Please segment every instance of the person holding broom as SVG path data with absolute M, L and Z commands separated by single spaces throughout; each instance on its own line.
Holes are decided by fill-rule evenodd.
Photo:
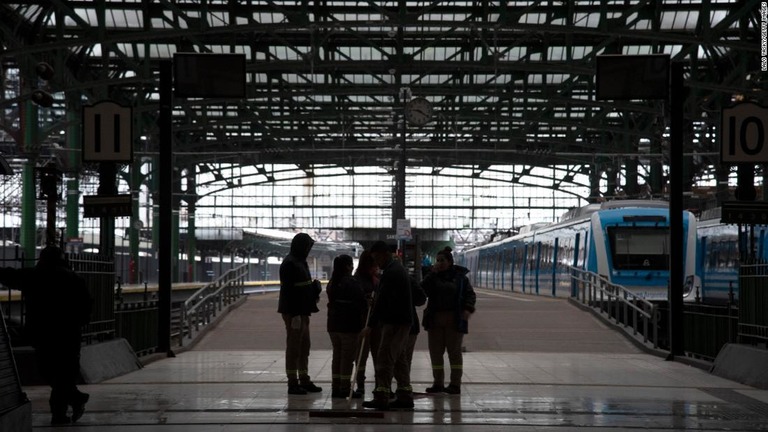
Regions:
M 379 281 L 379 267 L 374 261 L 372 256 L 369 250 L 364 250 L 359 257 L 357 269 L 355 270 L 354 277 L 360 284 L 366 295 L 366 299 L 368 303 L 368 312 L 372 307 L 375 293 L 378 289 Z M 366 367 L 369 355 L 375 360 L 375 354 L 378 347 L 379 327 L 371 330 L 371 334 L 367 336 L 361 334 L 359 342 L 360 344 L 357 362 L 357 371 L 354 378 L 357 384 L 353 397 L 358 398 L 362 397 L 365 393 Z
M 410 366 L 407 360 L 407 350 L 413 318 L 413 302 L 409 276 L 403 265 L 393 257 L 388 245 L 382 241 L 377 241 L 370 249 L 374 259 L 379 267 L 383 270 L 377 295 L 366 327 L 363 331 L 364 335 L 370 335 L 372 327 L 381 326 L 378 348 L 375 355 L 375 365 L 376 387 L 373 393 L 373 400 L 363 402 L 363 407 L 379 410 L 397 409 L 402 410 L 412 410 L 414 406 L 410 376 Z M 396 400 L 390 403 L 390 391 L 393 378 L 397 381 Z

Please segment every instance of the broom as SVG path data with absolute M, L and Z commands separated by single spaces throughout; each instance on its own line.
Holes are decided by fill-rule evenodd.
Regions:
M 360 340 L 360 347 L 355 366 L 353 370 L 352 379 L 356 378 L 359 371 L 360 364 L 365 346 L 366 336 L 363 336 Z M 351 408 L 354 390 L 352 385 L 350 385 L 350 391 L 348 396 L 349 406 L 351 410 Z M 373 295 L 371 305 L 368 309 L 365 321 L 367 327 L 370 316 L 373 303 Z

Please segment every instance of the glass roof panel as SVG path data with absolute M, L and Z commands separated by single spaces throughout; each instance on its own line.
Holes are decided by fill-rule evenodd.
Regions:
M 590 28 L 598 28 L 600 23 L 600 13 L 580 13 L 578 12 L 574 14 L 573 21 L 574 26 Z
M 519 22 L 525 24 L 543 24 L 547 22 L 547 18 L 546 14 L 540 13 L 526 13 L 520 16 Z
M 653 53 L 653 47 L 646 45 L 627 45 L 622 48 L 622 54 L 629 55 L 642 55 L 649 54 Z
M 388 151 L 400 137 L 396 126 L 402 117 L 402 106 L 394 107 L 398 88 L 410 87 L 414 96 L 425 97 L 435 105 L 434 120 L 409 132 L 408 139 L 429 152 L 408 157 L 411 163 L 436 165 L 480 159 L 484 153 L 432 156 L 445 148 L 504 148 L 500 159 L 517 164 L 525 155 L 512 155 L 528 138 L 552 144 L 550 151 L 565 150 L 573 154 L 595 150 L 589 131 L 611 135 L 625 143 L 659 132 L 648 125 L 661 124 L 658 107 L 637 101 L 611 103 L 594 100 L 594 60 L 598 52 L 619 52 L 630 55 L 660 52 L 698 60 L 686 62 L 686 76 L 692 76 L 688 116 L 704 116 L 706 125 L 714 122 L 712 101 L 726 100 L 760 86 L 742 74 L 759 58 L 759 46 L 748 41 L 759 40 L 759 18 L 754 11 L 740 10 L 742 2 L 721 0 L 636 2 L 587 0 L 539 2 L 414 1 L 360 2 L 343 0 L 326 2 L 198 0 L 148 3 L 138 0 L 96 2 L 47 2 L 45 8 L 25 2 L 3 3 L 22 20 L 42 24 L 38 41 L 50 41 L 27 49 L 25 37 L 6 41 L 9 63 L 32 64 L 43 59 L 66 67 L 69 75 L 50 83 L 58 105 L 41 109 L 41 116 L 54 122 L 67 111 L 64 95 L 79 93 L 85 103 L 107 93 L 135 102 L 143 124 L 155 125 L 157 60 L 171 58 L 176 51 L 192 49 L 217 53 L 246 53 L 249 99 L 220 101 L 188 99 L 172 110 L 180 140 L 200 155 L 206 151 L 232 153 L 247 147 L 252 153 L 272 148 L 302 158 L 302 149 L 321 148 L 337 166 L 350 153 L 359 162 L 381 164 L 391 171 L 394 158 Z M 7 89 L 2 109 L 11 115 L 23 94 Z M 639 119 L 631 126 L 607 113 L 615 111 Z M 695 144 L 712 152 L 718 140 L 714 136 L 709 144 L 699 137 Z M 352 148 L 382 151 L 378 159 L 365 152 L 349 153 Z M 12 35 L 14 30 L 4 19 L 3 34 Z M 661 12 L 660 31 L 655 30 L 654 15 Z M 103 23 L 97 20 L 101 6 L 107 7 Z M 718 27 L 727 18 L 729 29 Z M 274 158 L 265 151 L 259 157 Z M 76 57 L 83 65 L 71 64 Z

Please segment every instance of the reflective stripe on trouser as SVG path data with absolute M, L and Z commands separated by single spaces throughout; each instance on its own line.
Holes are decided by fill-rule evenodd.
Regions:
M 428 331 L 428 345 L 432 367 L 434 383 L 440 385 L 444 385 L 444 354 L 447 350 L 451 372 L 450 377 L 450 384 L 460 385 L 463 372 L 463 355 L 461 350 L 464 334 L 457 331 L 455 322 L 454 313 L 450 311 L 433 313 L 433 318 Z
M 309 329 L 309 316 L 301 316 L 301 324 L 297 330 L 291 327 L 292 316 L 288 314 L 282 314 L 283 320 L 285 324 L 286 334 L 285 370 L 289 383 L 297 382 L 300 377 L 306 377 L 308 374 L 308 359 L 311 345 Z
M 410 325 L 399 325 L 383 324 L 381 327 L 381 337 L 375 363 L 376 385 L 377 391 L 390 391 L 393 377 L 397 380 L 398 385 L 410 386 L 410 366 L 407 362 L 406 352 L 409 341 Z
M 338 379 L 340 384 L 341 389 L 349 389 L 351 377 L 354 367 L 354 363 L 359 343 L 359 337 L 358 333 L 353 333 L 329 332 L 332 345 L 332 377 Z

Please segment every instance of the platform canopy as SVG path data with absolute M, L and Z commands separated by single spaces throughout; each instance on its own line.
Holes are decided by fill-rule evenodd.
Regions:
M 418 229 L 491 230 L 515 229 L 529 223 L 555 220 L 566 210 L 592 202 L 623 197 L 669 199 L 669 103 L 662 99 L 603 99 L 598 97 L 598 59 L 608 56 L 663 56 L 684 66 L 683 192 L 688 209 L 717 205 L 731 194 L 737 175 L 735 165 L 720 163 L 721 109 L 743 100 L 763 104 L 768 84 L 761 69 L 762 2 L 753 0 L 525 1 L 410 1 L 104 0 L 100 1 L 8 1 L 0 4 L 0 36 L 4 91 L 0 96 L 0 153 L 18 179 L 25 159 L 40 166 L 53 160 L 67 178 L 80 178 L 79 190 L 86 195 L 97 193 L 98 164 L 80 159 L 81 108 L 106 100 L 132 109 L 134 164 L 118 173 L 120 193 L 139 193 L 143 225 L 149 226 L 157 188 L 155 161 L 163 146 L 173 145 L 173 166 L 179 169 L 173 197 L 182 201 L 182 227 L 193 210 L 199 227 L 219 226 L 224 207 L 230 228 L 323 229 L 388 228 L 405 216 Z M 161 142 L 158 124 L 160 66 L 173 61 L 176 96 L 172 104 L 172 143 Z M 21 186 L 11 185 L 0 192 L 15 213 Z M 624 85 L 645 86 L 646 73 L 630 70 Z M 199 55 L 227 57 L 219 62 L 189 60 Z M 197 63 L 205 66 L 196 77 L 184 75 Z M 765 176 L 761 164 L 754 167 L 757 186 Z M 240 75 L 244 82 L 244 96 L 237 96 Z M 230 62 L 233 56 L 244 59 L 242 66 Z M 195 82 L 206 97 L 196 97 Z M 418 112 L 406 108 L 416 99 Z
M 38 86 L 52 94 L 51 119 L 51 140 L 70 119 L 66 112 L 77 102 L 88 103 L 108 98 L 132 107 L 148 137 L 154 133 L 158 108 L 158 63 L 180 53 L 235 53 L 245 55 L 246 98 L 177 98 L 174 107 L 175 157 L 194 162 L 218 161 L 254 164 L 295 163 L 311 177 L 313 164 L 330 164 L 353 170 L 357 166 L 394 166 L 403 140 L 409 149 L 408 164 L 433 167 L 475 165 L 474 175 L 482 175 L 483 167 L 501 163 L 536 166 L 556 164 L 590 164 L 637 156 L 643 161 L 663 163 L 666 104 L 659 100 L 602 101 L 595 98 L 596 57 L 605 54 L 665 54 L 685 64 L 687 96 L 685 118 L 692 137 L 686 153 L 697 153 L 690 176 L 716 165 L 718 112 L 735 98 L 756 98 L 766 85 L 760 78 L 759 1 L 590 1 L 331 1 L 102 1 L 8 1 L 0 5 L 0 38 L 5 79 L 22 86 L 22 90 L 11 85 L 0 99 L 4 112 L 2 154 L 18 154 L 18 123 L 8 114 Z M 425 98 L 435 107 L 431 120 L 422 126 L 401 126 L 406 98 Z M 50 79 L 40 84 L 34 66 L 46 61 L 54 71 Z M 141 142 L 136 154 L 153 154 L 160 143 L 152 139 Z

